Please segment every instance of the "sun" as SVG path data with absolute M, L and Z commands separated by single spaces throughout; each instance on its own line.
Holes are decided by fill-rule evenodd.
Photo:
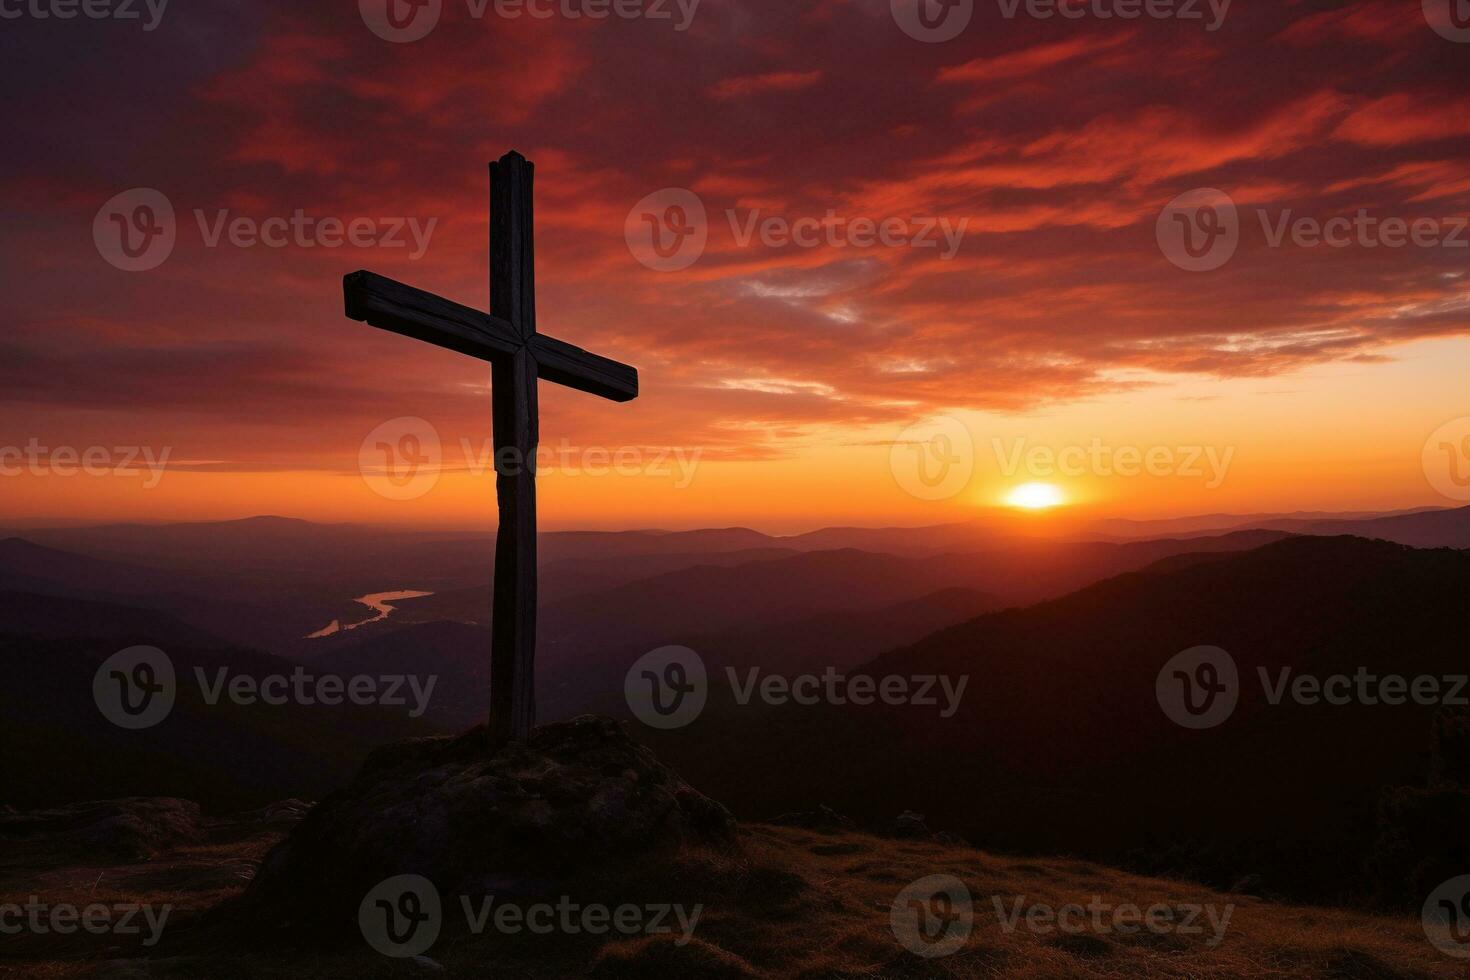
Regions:
M 1065 499 L 1061 490 L 1053 484 L 1038 482 L 1033 482 L 1017 486 L 1006 498 L 1006 503 L 1012 506 L 1029 510 L 1043 510 L 1063 504 Z

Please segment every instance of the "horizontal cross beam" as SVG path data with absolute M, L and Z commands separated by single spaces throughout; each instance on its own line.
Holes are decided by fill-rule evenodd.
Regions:
M 345 311 L 348 318 L 490 362 L 513 356 L 523 348 L 535 359 L 539 378 L 620 402 L 632 400 L 638 393 L 637 369 L 540 333 L 523 340 L 509 321 L 371 272 L 357 271 L 343 277 Z

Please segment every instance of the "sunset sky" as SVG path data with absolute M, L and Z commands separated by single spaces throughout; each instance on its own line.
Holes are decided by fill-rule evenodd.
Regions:
M 169 6 L 152 31 L 135 22 L 23 17 L 0 24 L 8 123 L 0 196 L 6 323 L 0 342 L 0 446 L 167 448 L 163 477 L 18 472 L 0 479 L 0 521 L 230 518 L 261 514 L 413 525 L 485 525 L 493 519 L 493 473 L 475 460 L 490 435 L 489 365 L 345 319 L 340 276 L 363 267 L 483 309 L 487 304 L 487 162 L 514 147 L 536 163 L 538 318 L 542 331 L 640 368 L 641 397 L 624 405 L 542 384 L 542 446 L 597 467 L 602 449 L 644 472 L 542 472 L 542 528 L 748 525 L 779 532 L 832 524 L 928 524 L 974 517 L 1025 482 L 1046 481 L 1087 513 L 1140 517 L 1222 512 L 1385 509 L 1463 504 L 1431 486 L 1423 456 L 1432 433 L 1470 414 L 1470 47 L 1435 29 L 1421 2 L 1233 3 L 1224 19 L 1104 18 L 1105 0 L 1044 20 L 983 0 L 958 38 L 930 44 L 902 31 L 888 0 L 701 0 L 686 31 L 673 19 L 473 16 L 465 0 L 443 0 L 439 24 L 421 40 L 394 44 L 371 31 L 357 3 L 237 2 Z M 410 246 L 208 243 L 221 212 L 259 224 L 275 218 L 434 222 L 421 257 Z M 176 211 L 176 246 L 156 269 L 126 272 L 104 260 L 93 234 L 105 202 L 136 187 L 158 190 Z M 405 416 L 426 420 L 442 446 L 442 475 L 413 500 L 388 499 L 363 478 L 359 450 L 379 425 Z M 1216 269 L 1180 269 L 1160 239 L 1170 201 L 1203 187 L 1225 192 L 1239 211 L 1238 249 Z M 691 191 L 706 211 L 707 248 L 688 268 L 664 270 L 639 262 L 624 233 L 644 221 L 636 205 L 668 187 Z M 763 219 L 817 219 L 858 235 L 856 221 L 965 229 L 955 248 L 817 243 L 812 248 L 742 236 Z M 1096 447 L 1198 456 L 1201 474 L 1033 473 L 1017 452 Z M 910 492 L 902 468 L 911 439 L 964 431 L 969 478 L 941 500 Z M 1271 241 L 1283 222 L 1354 217 L 1416 223 L 1439 244 Z

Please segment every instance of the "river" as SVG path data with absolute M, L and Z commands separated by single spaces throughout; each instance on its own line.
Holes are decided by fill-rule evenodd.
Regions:
M 335 634 L 342 631 L 354 629 L 360 626 L 385 620 L 396 609 L 391 603 L 407 599 L 431 596 L 433 592 L 409 590 L 401 590 L 364 595 L 353 600 L 365 605 L 375 612 L 375 616 L 353 623 L 343 625 L 340 620 L 334 619 L 327 627 L 310 634 L 306 638 L 319 638 Z

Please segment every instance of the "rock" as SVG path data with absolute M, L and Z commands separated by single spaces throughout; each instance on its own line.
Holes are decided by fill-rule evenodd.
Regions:
M 898 816 L 889 832 L 889 836 L 900 839 L 910 839 L 933 840 L 935 835 L 927 826 L 924 815 L 911 811 L 906 810 Z
M 238 819 L 246 822 L 260 824 L 273 827 L 282 827 L 292 825 L 305 818 L 313 804 L 294 799 L 275 802 L 260 809 L 246 812 L 239 815 Z
M 1233 894 L 1243 894 L 1255 896 L 1260 896 L 1264 894 L 1263 887 L 1263 880 L 1259 874 L 1247 874 L 1239 879 L 1230 887 L 1229 892 Z
M 771 824 L 796 827 L 813 830 L 838 831 L 847 831 L 855 829 L 855 824 L 851 819 L 823 804 L 811 811 L 799 811 L 780 815 L 770 820 Z
M 30 848 L 52 847 L 82 859 L 101 857 L 125 861 L 151 860 L 166 852 L 201 840 L 200 809 L 197 803 L 182 799 L 140 797 L 81 803 L 43 810 L 0 812 L 0 841 L 25 841 Z
M 428 878 L 444 897 L 534 890 L 549 881 L 606 861 L 692 844 L 728 846 L 734 840 L 735 822 L 727 809 L 691 788 L 609 719 L 586 717 L 537 729 L 526 743 L 513 744 L 491 757 L 483 726 L 459 737 L 413 739 L 374 751 L 350 786 L 325 798 L 269 853 L 241 901 L 244 916 L 285 926 L 304 921 L 356 926 L 358 906 L 368 891 L 387 878 L 410 873 Z

